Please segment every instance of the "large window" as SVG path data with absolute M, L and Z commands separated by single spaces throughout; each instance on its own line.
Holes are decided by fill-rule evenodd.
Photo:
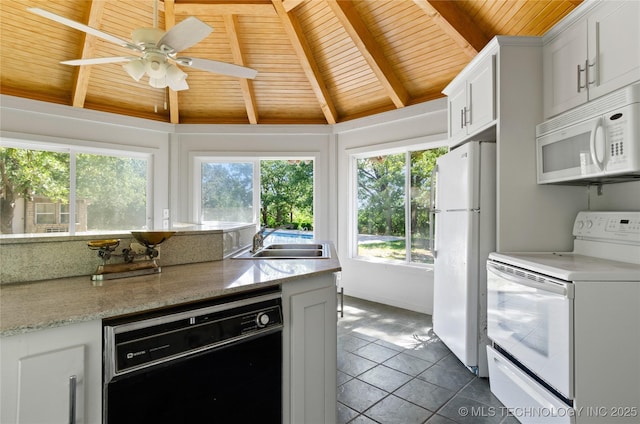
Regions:
M 195 164 L 196 173 L 194 190 L 197 194 L 194 219 L 199 223 L 210 224 L 224 222 L 259 223 L 270 228 L 282 227 L 295 231 L 305 231 L 313 229 L 314 164 L 311 158 L 239 158 L 197 157 Z
M 57 146 L 57 150 L 51 150 L 17 147 L 0 147 L 0 169 L 2 180 L 0 188 L 2 234 L 24 234 L 62 232 L 73 234 L 136 230 L 150 227 L 150 155 L 107 151 L 93 152 L 76 148 Z
M 432 230 L 431 213 L 431 184 L 432 172 L 436 159 L 447 151 L 446 147 L 433 148 L 435 149 L 379 152 L 358 155 L 354 157 L 356 189 L 356 206 L 355 240 L 356 257 L 416 264 L 429 264 L 434 262 L 430 247 Z

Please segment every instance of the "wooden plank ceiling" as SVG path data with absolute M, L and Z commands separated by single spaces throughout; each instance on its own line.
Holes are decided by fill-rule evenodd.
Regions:
M 173 123 L 246 124 L 333 124 L 442 97 L 441 91 L 494 35 L 540 36 L 577 6 L 581 0 L 468 0 L 446 1 L 418 0 L 370 0 L 348 1 L 324 0 L 160 0 L 155 6 L 152 0 L 0 0 L 0 92 L 8 95 Z M 189 16 L 195 16 L 215 29 L 209 36 L 179 55 L 223 61 L 253 68 L 259 72 L 254 80 L 230 77 L 184 67 L 190 89 L 178 92 L 150 87 L 146 76 L 137 83 L 116 63 L 77 67 L 60 64 L 63 60 L 116 56 L 131 56 L 133 51 L 28 12 L 28 7 L 39 7 L 129 41 L 134 28 L 154 26 L 154 9 L 158 10 L 157 27 L 167 30 Z

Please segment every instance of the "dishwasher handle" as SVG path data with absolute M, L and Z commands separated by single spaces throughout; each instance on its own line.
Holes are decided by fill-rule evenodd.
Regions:
M 530 278 L 528 278 L 519 276 L 509 272 L 505 272 L 504 269 L 515 271 L 515 269 L 507 266 L 491 262 L 487 262 L 487 271 L 496 275 L 500 278 L 520 285 L 555 294 L 569 298 L 573 298 L 573 286 L 569 283 L 520 270 L 517 271 Z

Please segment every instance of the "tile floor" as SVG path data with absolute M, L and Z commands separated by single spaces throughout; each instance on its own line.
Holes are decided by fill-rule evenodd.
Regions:
M 431 316 L 345 296 L 344 317 L 338 319 L 338 422 L 358 424 L 409 424 L 413 423 L 444 424 L 489 423 L 514 424 L 518 422 L 514 417 L 508 415 L 502 405 L 490 392 L 488 380 L 476 377 L 466 369 L 432 331 Z

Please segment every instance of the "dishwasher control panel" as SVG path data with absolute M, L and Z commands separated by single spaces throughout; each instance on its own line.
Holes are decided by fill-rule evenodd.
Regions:
M 104 326 L 105 342 L 105 380 L 108 381 L 115 376 L 176 359 L 203 351 L 219 348 L 228 344 L 275 331 L 281 331 L 283 324 L 281 300 L 281 293 L 275 293 L 169 314 L 156 316 L 146 319 L 134 318 L 133 322 L 127 322 Z

